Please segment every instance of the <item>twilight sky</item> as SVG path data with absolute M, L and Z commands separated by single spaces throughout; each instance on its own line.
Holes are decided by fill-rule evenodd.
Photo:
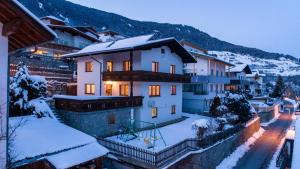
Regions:
M 250 47 L 254 47 L 268 51 L 289 54 L 300 58 L 300 0 L 221 0 L 135 0 L 68 0 L 75 3 L 113 13 L 119 14 L 132 19 L 147 21 L 164 22 L 189 25 L 193 26 L 219 39 L 236 44 Z

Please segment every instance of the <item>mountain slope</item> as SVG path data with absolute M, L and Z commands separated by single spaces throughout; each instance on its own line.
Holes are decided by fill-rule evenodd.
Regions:
M 48 15 L 52 15 L 65 20 L 69 21 L 69 24 L 74 25 L 91 25 L 100 30 L 110 29 L 121 33 L 126 36 L 132 36 L 156 32 L 158 38 L 169 37 L 174 37 L 179 40 L 185 39 L 209 50 L 218 51 L 229 51 L 235 53 L 249 55 L 260 58 L 269 59 L 273 59 L 288 58 L 292 60 L 296 60 L 293 56 L 266 52 L 258 49 L 245 47 L 222 41 L 207 34 L 193 27 L 184 25 L 163 23 L 136 21 L 119 15 L 79 5 L 63 0 L 18 0 L 35 14 L 40 17 Z

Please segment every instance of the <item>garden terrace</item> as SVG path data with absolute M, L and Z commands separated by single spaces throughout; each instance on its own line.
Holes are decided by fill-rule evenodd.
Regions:
M 122 108 L 143 106 L 142 105 L 143 101 L 143 97 L 141 96 L 125 97 L 112 97 L 90 96 L 67 96 L 58 95 L 54 96 L 55 106 L 57 109 L 78 112 L 87 112 L 105 110 Z
M 186 75 L 174 74 L 158 72 L 144 71 L 138 70 L 134 70 L 136 71 L 119 71 L 107 72 L 103 72 L 103 80 L 106 81 L 135 81 L 154 82 L 169 82 L 186 83 L 190 82 L 190 77 Z

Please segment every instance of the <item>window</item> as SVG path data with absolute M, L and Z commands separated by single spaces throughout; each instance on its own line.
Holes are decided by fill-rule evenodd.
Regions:
M 172 105 L 171 108 L 171 114 L 175 114 L 176 112 L 176 105 Z
M 116 120 L 115 114 L 110 114 L 108 115 L 107 116 L 107 123 L 110 124 L 115 124 Z
M 85 62 L 85 71 L 88 72 L 92 72 L 93 70 L 93 65 L 91 61 L 89 62 Z
M 112 84 L 105 84 L 105 95 L 108 96 L 112 96 Z
M 95 94 L 95 84 L 85 84 L 85 94 Z
M 129 96 L 129 86 L 127 84 L 123 84 L 119 86 L 119 95 L 122 96 Z
M 154 96 L 160 96 L 160 86 L 158 85 L 150 85 L 149 88 L 149 96 L 153 97 Z
M 217 78 L 219 75 L 219 71 L 217 69 L 216 74 Z
M 107 70 L 108 72 L 112 72 L 113 70 L 113 62 L 111 61 L 107 61 Z
M 221 71 L 221 77 L 223 77 L 223 71 Z
M 212 68 L 211 70 L 211 74 L 213 77 L 214 73 L 214 70 Z
M 130 62 L 128 59 L 127 61 L 123 61 L 123 71 L 130 71 Z
M 171 65 L 170 68 L 170 72 L 171 74 L 175 74 L 175 67 L 176 69 L 175 65 Z
M 213 92 L 213 84 L 210 84 L 210 91 Z
M 171 85 L 171 95 L 176 95 L 176 85 Z
M 152 62 L 152 72 L 158 72 L 159 70 L 159 63 L 157 62 Z
M 219 90 L 219 87 L 217 83 L 216 85 L 216 92 L 220 91 Z
M 162 48 L 161 51 L 162 54 L 165 54 L 165 49 Z
M 152 118 L 156 118 L 158 114 L 157 107 L 152 107 L 151 112 L 151 114 Z

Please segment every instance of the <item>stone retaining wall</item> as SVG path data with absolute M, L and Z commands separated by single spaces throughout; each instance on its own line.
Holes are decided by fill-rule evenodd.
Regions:
M 261 119 L 257 118 L 253 121 L 247 124 L 249 125 L 241 131 L 229 138 L 218 144 L 217 144 L 210 148 L 200 153 L 190 155 L 181 160 L 170 167 L 168 168 L 175 169 L 215 169 L 218 164 L 222 162 L 222 160 L 228 156 L 239 146 L 248 140 L 253 134 L 259 130 L 260 126 L 260 120 Z

